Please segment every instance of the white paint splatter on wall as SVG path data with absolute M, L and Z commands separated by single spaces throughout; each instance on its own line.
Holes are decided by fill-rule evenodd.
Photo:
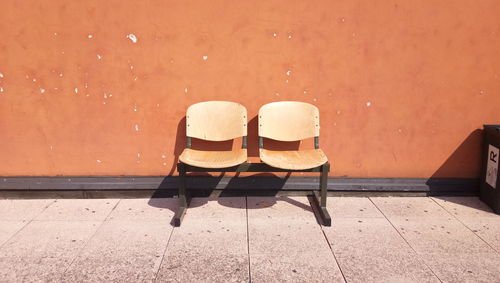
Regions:
M 98 54 L 96 55 L 98 60 L 99 60 L 103 57 L 102 56 Z
M 135 131 L 139 131 L 139 126 L 140 125 L 136 124 L 134 126 Z
M 204 58 L 202 59 L 206 61 L 208 58 L 209 57 L 205 55 L 201 58 Z
M 366 101 L 366 106 L 369 107 L 373 104 L 369 101 L 367 103 Z
M 0 93 L 3 93 L 4 92 L 4 88 L 2 87 L 0 87 Z
M 184 91 L 187 95 L 188 92 L 188 88 L 185 88 Z
M 40 88 L 40 92 L 41 94 L 45 93 L 46 90 L 44 88 Z
M 102 163 L 102 161 L 98 159 L 98 160 L 95 161 L 98 163 Z
M 93 35 L 92 34 L 88 34 L 88 39 L 92 39 L 93 37 Z
M 128 34 L 126 37 L 130 39 L 133 43 L 137 43 L 138 39 L 137 38 L 134 34 L 130 33 L 132 34 Z
M 4 78 L 4 77 L 3 73 L 0 73 L 0 78 Z
M 75 95 L 76 94 L 78 94 L 78 88 L 74 88 Z

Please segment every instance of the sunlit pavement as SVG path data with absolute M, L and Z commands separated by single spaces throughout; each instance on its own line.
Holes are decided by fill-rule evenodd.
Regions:
M 0 200 L 0 282 L 40 281 L 45 282 L 145 282 L 412 282 L 500 282 L 500 218 L 475 197 L 447 197 L 439 198 L 417 197 L 329 197 L 328 208 L 332 218 L 332 227 L 325 227 L 318 224 L 307 197 L 226 197 L 222 198 L 194 198 L 181 226 L 174 228 L 170 223 L 177 206 L 177 199 L 80 199 Z

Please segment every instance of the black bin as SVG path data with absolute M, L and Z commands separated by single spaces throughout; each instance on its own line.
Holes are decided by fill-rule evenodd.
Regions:
M 500 214 L 500 175 L 498 169 L 499 169 L 500 147 L 500 125 L 484 125 L 483 161 L 480 191 L 480 199 L 492 208 L 495 213 Z

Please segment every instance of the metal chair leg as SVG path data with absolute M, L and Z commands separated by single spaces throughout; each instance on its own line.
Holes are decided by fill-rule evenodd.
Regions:
M 179 207 L 177 211 L 174 216 L 173 223 L 175 227 L 179 227 L 187 209 L 189 205 L 189 200 L 187 196 L 186 179 L 186 169 L 185 164 L 182 163 L 178 163 L 177 166 L 179 174 L 179 186 L 178 184 L 179 193 L 178 197 L 179 203 Z
M 322 221 L 324 226 L 331 226 L 331 218 L 328 212 L 326 207 L 327 195 L 327 189 L 328 173 L 330 169 L 330 165 L 328 162 L 321 166 L 320 185 L 320 192 L 314 190 L 314 195 L 313 200 Z

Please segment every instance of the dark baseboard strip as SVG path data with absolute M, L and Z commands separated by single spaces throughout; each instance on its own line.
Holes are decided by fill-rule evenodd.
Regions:
M 31 197 L 70 198 L 142 197 L 171 197 L 176 195 L 178 177 L 167 176 L 86 177 L 67 177 L 0 177 L 0 198 L 19 197 L 31 195 Z M 446 195 L 455 196 L 477 196 L 479 192 L 479 179 L 451 178 L 432 178 L 428 179 L 410 178 L 329 178 L 328 186 L 329 194 L 352 195 L 379 193 L 394 195 L 409 194 L 440 196 Z M 222 177 L 190 176 L 188 180 L 188 188 L 198 195 L 208 195 L 222 191 L 221 195 L 290 195 L 304 193 L 319 189 L 319 177 L 297 177 L 283 178 L 267 176 L 233 177 Z

